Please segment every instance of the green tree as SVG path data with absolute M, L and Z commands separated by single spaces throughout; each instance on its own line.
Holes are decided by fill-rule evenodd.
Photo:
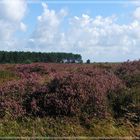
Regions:
M 89 59 L 85 62 L 88 64 L 90 64 L 90 60 Z

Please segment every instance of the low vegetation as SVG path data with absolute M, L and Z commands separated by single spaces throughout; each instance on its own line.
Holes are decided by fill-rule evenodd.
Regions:
M 5 65 L 0 66 L 2 69 L 0 72 L 0 137 L 11 136 L 43 136 L 47 137 L 56 136 L 83 136 L 87 137 L 91 136 L 96 137 L 117 137 L 121 136 L 136 137 L 140 137 L 140 61 L 136 61 L 132 62 L 127 62 L 120 64 L 53 64 L 39 63 L 27 64 Z

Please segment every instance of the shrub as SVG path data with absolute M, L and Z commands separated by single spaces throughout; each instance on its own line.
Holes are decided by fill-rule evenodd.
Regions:
M 138 86 L 140 82 L 140 60 L 138 61 L 127 62 L 123 63 L 116 68 L 115 74 L 119 76 L 119 78 L 120 78 L 125 81 L 126 85 L 129 87 Z
M 107 92 L 110 90 L 114 90 L 117 88 L 121 88 L 122 84 L 120 80 L 112 73 L 111 76 L 108 72 L 104 71 L 100 71 L 99 69 L 95 69 L 95 71 L 86 71 L 86 73 L 84 69 L 82 69 L 78 71 L 80 72 L 73 72 L 59 73 L 55 74 L 53 80 L 51 80 L 49 84 L 45 85 L 40 89 L 32 94 L 26 103 L 28 108 L 29 113 L 32 112 L 36 113 L 36 115 L 53 115 L 51 116 L 62 115 L 71 116 L 80 115 L 83 113 L 85 113 L 91 116 L 105 117 L 107 114 L 107 104 L 106 100 Z M 32 108 L 32 104 L 34 104 L 34 109 Z
M 0 107 L 1 117 L 3 117 L 7 114 L 6 113 L 10 114 L 13 118 L 22 117 L 26 112 L 26 108 L 24 108 L 23 103 L 25 99 L 25 96 L 28 92 L 28 94 L 32 94 L 38 88 L 39 84 L 37 80 L 37 77 L 33 76 L 35 77 L 29 78 L 31 79 L 26 78 L 21 80 L 15 81 L 11 81 L 7 83 L 0 87 Z
M 112 91 L 108 94 L 109 106 L 111 107 L 113 114 L 113 116 L 118 117 L 123 117 L 124 115 L 124 113 L 125 115 L 127 111 L 127 107 L 133 103 L 132 97 L 131 96 L 129 92 L 130 91 L 126 89 L 122 89 L 120 90 Z

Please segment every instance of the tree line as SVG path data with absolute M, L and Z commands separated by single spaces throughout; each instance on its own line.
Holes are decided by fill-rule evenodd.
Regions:
M 50 53 L 34 52 L 23 52 L 13 51 L 15 52 L 0 51 L 0 62 L 1 64 L 8 63 L 31 63 L 36 62 L 57 63 L 80 63 L 82 62 L 82 58 L 80 54 L 66 53 L 56 53 L 52 52 Z

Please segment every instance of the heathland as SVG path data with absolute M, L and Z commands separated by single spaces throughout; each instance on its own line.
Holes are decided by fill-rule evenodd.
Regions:
M 29 136 L 33 137 L 40 136 L 50 137 L 55 136 L 59 137 L 66 136 L 77 136 L 110 137 L 127 136 L 140 138 L 140 61 L 134 61 L 132 62 L 127 62 L 115 64 L 111 63 L 76 64 L 41 63 L 23 64 L 1 64 L 0 67 L 0 137 Z

